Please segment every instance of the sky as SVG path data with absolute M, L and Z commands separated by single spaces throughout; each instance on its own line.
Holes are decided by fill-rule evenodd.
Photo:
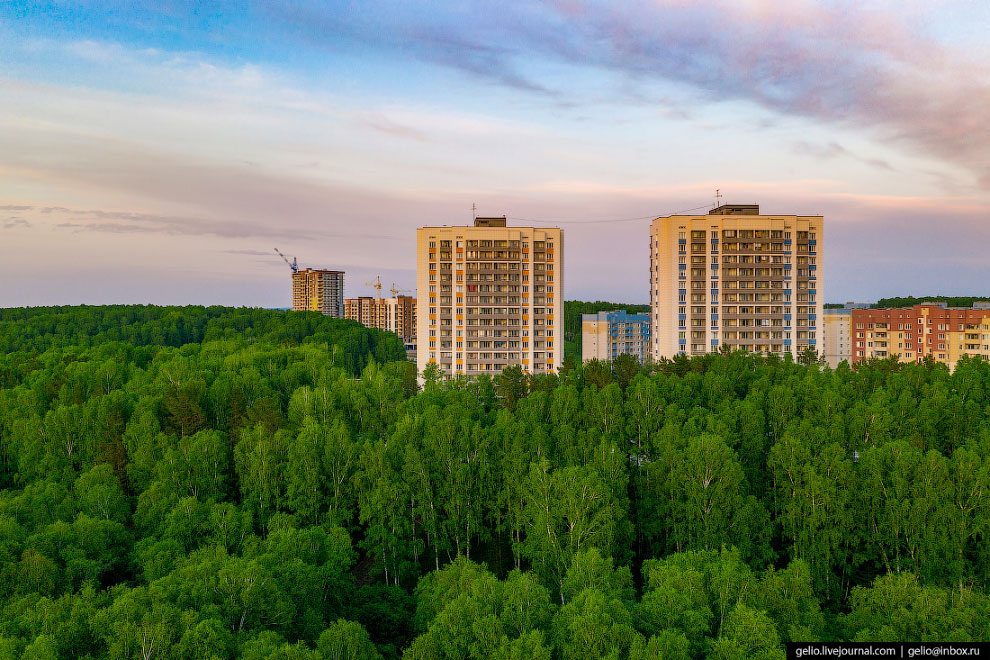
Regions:
M 714 204 L 716 188 L 726 203 L 759 203 L 766 214 L 824 215 L 825 301 L 871 301 L 893 295 L 990 295 L 990 39 L 990 4 L 982 0 L 815 1 L 701 0 L 402 2 L 110 0 L 42 3 L 0 1 L 0 306 L 141 303 L 290 306 L 290 270 L 273 248 L 309 267 L 345 270 L 345 296 L 375 295 L 368 281 L 413 290 L 417 226 L 470 224 L 473 214 L 509 217 L 509 224 L 563 227 L 566 299 L 648 302 L 649 219 L 678 212 L 703 213 Z

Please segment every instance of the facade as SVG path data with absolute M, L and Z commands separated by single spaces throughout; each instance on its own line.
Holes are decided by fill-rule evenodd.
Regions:
M 622 354 L 631 354 L 642 363 L 651 357 L 650 328 L 650 314 L 629 314 L 625 311 L 604 311 L 596 314 L 582 314 L 582 361 L 594 359 L 610 361 Z
M 417 229 L 417 363 L 420 373 L 431 363 L 436 363 L 447 376 L 463 375 L 498 374 L 507 366 L 517 365 L 532 374 L 553 372 L 561 366 L 563 354 L 563 231 L 557 228 L 509 227 L 503 218 L 476 218 L 473 227 L 426 227 Z
M 376 303 L 376 299 L 372 297 L 359 297 L 353 298 L 345 299 L 345 318 L 356 321 L 370 327 L 375 327 L 372 325 L 377 316 Z
M 820 320 L 823 306 L 823 216 L 761 215 L 758 205 L 723 205 L 704 215 L 679 215 L 655 218 L 651 226 L 651 274 L 652 358 L 670 358 L 679 353 L 697 355 L 719 350 L 723 346 L 760 353 L 797 354 L 809 347 L 819 351 L 822 344 Z
M 856 363 L 873 358 L 895 357 L 901 362 L 922 362 L 927 356 L 946 364 L 952 369 L 962 355 L 977 356 L 990 360 L 990 302 L 976 302 L 973 308 L 949 308 L 943 303 L 924 303 L 906 308 L 870 309 L 854 309 L 851 316 L 853 351 L 852 362 Z
M 344 283 L 344 272 L 340 271 L 317 269 L 304 269 L 292 274 L 293 293 L 292 302 L 292 310 L 297 311 L 318 311 L 327 316 L 338 318 L 343 318 L 345 313 L 343 289 Z
M 855 308 L 870 308 L 870 303 L 862 303 L 846 302 L 842 308 L 825 309 L 823 316 L 824 348 L 824 357 L 828 365 L 834 369 L 843 361 L 852 362 L 851 312 Z
M 351 298 L 345 300 L 345 317 L 359 322 L 368 327 L 380 329 L 395 333 L 408 345 L 416 343 L 416 298 L 408 296 L 398 296 L 393 298 L 386 298 L 382 299 L 370 297 Z

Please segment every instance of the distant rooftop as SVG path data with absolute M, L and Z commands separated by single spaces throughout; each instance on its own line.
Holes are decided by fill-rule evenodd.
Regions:
M 609 311 L 602 311 L 590 314 L 582 314 L 582 322 L 589 321 L 620 322 L 637 323 L 650 323 L 650 315 L 646 312 L 629 314 L 626 310 L 611 310 Z
M 709 211 L 709 215 L 759 215 L 759 204 L 724 204 Z
M 302 275 L 308 273 L 320 273 L 339 274 L 343 275 L 346 272 L 338 270 L 315 268 L 306 268 L 304 269 L 299 269 L 298 273 L 294 273 L 294 275 Z
M 474 220 L 474 227 L 506 227 L 506 223 L 507 219 L 505 215 L 500 217 L 476 217 Z
M 943 301 L 929 301 L 931 300 L 918 303 L 920 305 L 931 305 L 940 307 L 946 309 L 969 309 L 990 310 L 990 301 L 973 301 L 971 308 L 967 307 L 949 307 L 947 303 Z

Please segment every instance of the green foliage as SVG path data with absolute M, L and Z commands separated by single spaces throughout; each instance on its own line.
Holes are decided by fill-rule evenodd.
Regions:
M 920 642 L 985 641 L 990 625 L 990 601 L 985 594 L 965 588 L 950 589 L 921 585 L 914 574 L 906 572 L 879 576 L 870 587 L 855 587 L 851 599 L 851 611 L 842 619 L 851 640 L 886 642 L 893 641 Z
M 360 623 L 339 619 L 324 630 L 319 637 L 318 649 L 323 659 L 328 660 L 381 660 L 381 655 L 372 642 L 367 632 Z
M 559 375 L 527 376 L 516 368 L 493 378 L 445 380 L 431 373 L 419 392 L 405 358 L 376 333 L 331 319 L 257 310 L 118 307 L 7 310 L 0 314 L 0 336 L 10 349 L 0 357 L 0 658 L 380 658 L 677 658 L 780 658 L 784 641 L 984 639 L 990 634 L 990 365 L 980 359 L 961 359 L 953 373 L 939 365 L 879 362 L 837 369 L 728 352 L 643 366 L 633 360 L 577 365 Z
M 939 296 L 917 297 L 910 296 L 906 297 L 900 297 L 882 298 L 870 307 L 875 308 L 888 308 L 909 307 L 926 302 L 941 302 L 945 303 L 950 307 L 972 307 L 975 301 L 983 301 L 990 300 L 990 296 L 974 297 L 946 296 Z
M 163 307 L 150 305 L 85 306 L 13 308 L 0 309 L 0 354 L 34 353 L 47 350 L 105 346 L 129 362 L 134 360 L 142 369 L 153 352 L 134 350 L 146 347 L 179 347 L 189 344 L 233 339 L 250 342 L 265 342 L 275 345 L 310 343 L 338 347 L 337 364 L 356 374 L 370 362 L 405 361 L 405 352 L 401 340 L 394 334 L 365 328 L 356 322 L 326 317 L 316 312 L 290 312 L 252 308 L 231 308 L 212 306 Z M 98 374 L 93 386 L 112 386 L 121 375 L 112 369 Z M 17 369 L 7 365 L 8 378 Z

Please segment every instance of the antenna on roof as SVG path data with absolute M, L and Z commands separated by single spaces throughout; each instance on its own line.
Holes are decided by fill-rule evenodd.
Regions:
M 473 220 L 477 218 L 476 209 L 476 204 L 474 203 L 472 203 L 472 218 Z
M 715 208 L 718 208 L 721 204 L 721 200 L 720 189 L 716 189 L 715 197 L 716 201 Z

